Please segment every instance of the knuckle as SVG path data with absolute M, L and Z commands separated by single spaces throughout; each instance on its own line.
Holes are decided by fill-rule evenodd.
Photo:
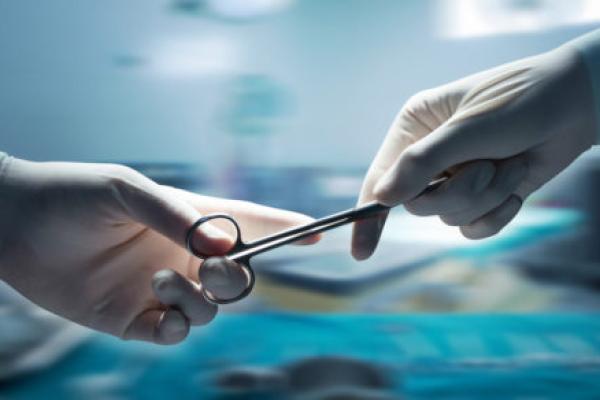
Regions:
M 107 186 L 112 189 L 122 189 L 127 187 L 134 178 L 135 174 L 133 170 L 127 166 L 112 164 L 104 167 L 103 172 Z
M 406 103 L 405 108 L 409 111 L 417 112 L 426 107 L 428 102 L 431 100 L 433 93 L 433 89 L 424 89 L 414 94 L 410 97 Z
M 118 164 L 106 164 L 103 168 L 105 174 L 111 178 L 120 179 L 130 177 L 135 175 L 136 171 L 129 167 L 124 165 Z
M 416 146 L 411 146 L 403 152 L 401 156 L 404 162 L 409 165 L 415 168 L 418 168 L 426 163 L 426 158 L 424 152 L 416 148 Z
M 114 198 L 122 201 L 145 192 L 144 188 L 146 183 L 143 180 L 143 175 L 129 167 L 122 165 L 112 164 L 105 167 L 103 171 L 101 172 L 104 179 L 103 186 L 105 191 Z

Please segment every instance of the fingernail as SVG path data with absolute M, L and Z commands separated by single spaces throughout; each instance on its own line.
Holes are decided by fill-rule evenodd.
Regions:
M 212 225 L 208 224 L 207 224 L 201 227 L 202 234 L 203 233 L 208 239 L 217 240 L 231 240 L 231 238 L 228 234 Z
M 199 279 L 205 290 L 209 291 L 218 298 L 227 299 L 235 298 L 245 290 L 248 283 L 248 277 L 241 264 L 224 257 L 211 257 L 204 261 L 201 266 L 199 272 Z
M 490 162 L 484 162 L 478 170 L 474 183 L 472 188 L 474 193 L 479 193 L 483 191 L 489 184 L 493 178 L 495 173 L 495 166 Z
M 372 253 L 370 242 L 371 240 L 368 235 L 360 234 L 355 237 L 353 244 L 352 253 L 353 257 L 358 260 L 364 260 L 368 258 Z
M 367 259 L 371 255 L 370 251 L 360 247 L 354 247 L 352 250 L 352 255 L 356 260 L 361 261 Z
M 231 247 L 233 240 L 229 235 L 217 228 L 209 224 L 206 224 L 199 229 L 194 238 L 194 246 L 201 252 L 208 255 L 218 255 L 223 254 Z

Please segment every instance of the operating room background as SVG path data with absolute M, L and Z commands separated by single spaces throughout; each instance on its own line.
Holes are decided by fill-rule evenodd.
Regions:
M 3 126 L 0 148 L 21 157 L 38 160 L 57 159 L 79 161 L 160 161 L 197 163 L 214 172 L 224 168 L 232 148 L 231 129 L 222 119 L 237 100 L 236 91 L 245 89 L 240 79 L 254 79 L 258 88 L 278 98 L 260 105 L 269 110 L 255 110 L 258 116 L 273 117 L 256 131 L 269 131 L 268 152 L 244 154 L 244 161 L 253 165 L 286 166 L 367 166 L 392 120 L 404 101 L 417 92 L 508 61 L 549 50 L 591 29 L 589 24 L 560 26 L 550 29 L 466 38 L 447 38 L 438 30 L 440 8 L 435 1 L 319 1 L 275 2 L 289 5 L 272 14 L 255 17 L 219 15 L 190 1 L 78 1 L 60 0 L 49 2 L 25 0 L 0 2 L 2 65 L 0 80 L 0 116 Z
M 527 0 L 158 0 L 51 0 L 0 1 L 0 150 L 23 159 L 126 163 L 160 182 L 208 194 L 245 199 L 319 216 L 354 205 L 363 176 L 400 106 L 414 93 L 508 61 L 547 51 L 600 25 L 600 7 L 593 1 Z M 53 379 L 76 380 L 66 389 L 86 391 L 90 387 L 120 391 L 123 384 L 112 373 L 134 366 L 125 376 L 155 389 L 142 367 L 150 354 L 173 371 L 191 368 L 218 370 L 208 350 L 219 348 L 229 365 L 253 365 L 255 353 L 240 352 L 228 345 L 235 327 L 246 327 L 258 353 L 273 355 L 265 364 L 279 365 L 332 352 L 353 355 L 376 364 L 397 356 L 408 377 L 412 367 L 424 375 L 414 379 L 422 385 L 402 387 L 414 395 L 428 395 L 427 365 L 418 362 L 437 357 L 452 368 L 464 354 L 499 363 L 505 355 L 499 347 L 483 347 L 493 332 L 522 333 L 512 356 L 526 361 L 526 371 L 515 369 L 514 380 L 537 373 L 538 364 L 525 356 L 562 354 L 553 368 L 582 354 L 600 355 L 600 341 L 575 336 L 598 323 L 561 314 L 598 311 L 600 213 L 599 202 L 600 158 L 593 150 L 546 189 L 531 198 L 513 225 L 496 238 L 471 243 L 437 220 L 414 218 L 399 208 L 392 215 L 375 259 L 359 264 L 349 257 L 349 229 L 333 232 L 312 248 L 286 248 L 255 262 L 259 281 L 254 295 L 239 304 L 226 307 L 213 326 L 196 332 L 187 344 L 171 353 L 112 341 L 96 333 L 83 352 L 59 362 L 91 334 L 44 315 L 4 288 L 0 293 L 0 381 L 31 371 L 45 371 L 33 381 L 47 391 Z M 461 331 L 445 346 L 437 346 L 443 335 L 464 323 L 453 314 L 475 314 L 468 323 L 472 337 Z M 557 344 L 535 339 L 541 332 L 557 330 L 568 338 Z M 307 340 L 301 343 L 278 339 L 296 334 L 285 329 L 304 329 Z M 26 379 L 10 389 L 15 398 L 27 398 Z M 375 320 L 378 314 L 398 317 L 401 325 Z M 376 334 L 383 341 L 378 352 L 365 337 Z M 202 355 L 205 365 L 189 359 L 190 348 Z M 395 340 L 409 325 L 416 337 Z M 512 319 L 512 313 L 534 315 L 531 320 Z M 93 362 L 99 351 L 115 359 Z M 77 368 L 83 365 L 87 374 L 77 382 Z M 430 386 L 452 387 L 454 378 Z M 574 328 L 566 333 L 555 327 L 571 323 Z M 273 328 L 272 334 L 262 334 L 261 323 Z M 424 313 L 444 314 L 428 320 Z M 106 373 L 106 381 L 89 380 Z M 463 390 L 476 390 L 466 381 Z M 59 363 L 53 373 L 46 367 Z

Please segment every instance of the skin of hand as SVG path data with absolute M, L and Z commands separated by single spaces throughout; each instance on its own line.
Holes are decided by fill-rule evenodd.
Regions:
M 79 324 L 123 338 L 149 341 L 160 344 L 172 344 L 185 339 L 192 325 L 203 325 L 211 321 L 217 313 L 217 305 L 208 302 L 201 293 L 198 271 L 201 261 L 188 253 L 184 246 L 185 232 L 200 215 L 216 212 L 225 212 L 236 218 L 248 240 L 289 227 L 309 222 L 311 218 L 297 213 L 275 209 L 246 202 L 207 197 L 160 185 L 127 167 L 117 165 L 49 162 L 41 163 L 12 159 L 4 170 L 0 186 L 0 278 L 38 305 Z M 233 244 L 233 238 L 226 226 L 204 225 L 196 231 L 193 241 L 196 248 L 206 254 L 224 254 Z M 319 237 L 311 237 L 300 244 L 314 243 Z
M 503 65 L 415 95 L 404 106 L 394 121 L 367 174 L 359 198 L 359 204 L 375 200 L 389 206 L 404 204 L 407 210 L 416 215 L 438 215 L 445 224 L 459 227 L 465 237 L 473 239 L 485 238 L 499 232 L 518 212 L 524 199 L 555 176 L 595 143 L 597 128 L 592 87 L 588 73 L 579 53 L 573 48 L 565 45 L 547 53 Z M 357 259 L 367 259 L 376 249 L 387 214 L 355 223 L 352 242 L 352 254 Z M 451 177 L 436 190 L 419 196 L 428 183 L 443 174 Z

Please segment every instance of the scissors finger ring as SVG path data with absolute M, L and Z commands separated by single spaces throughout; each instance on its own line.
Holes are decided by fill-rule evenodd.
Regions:
M 233 246 L 225 256 L 230 260 L 237 263 L 246 276 L 246 281 L 244 290 L 236 296 L 229 298 L 220 298 L 208 290 L 203 287 L 202 291 L 207 300 L 216 304 L 227 304 L 235 302 L 244 298 L 252 291 L 255 281 L 255 275 L 253 270 L 250 265 L 250 257 L 238 254 L 244 250 L 248 249 L 248 245 L 242 240 L 240 227 L 236 220 L 231 216 L 227 214 L 211 214 L 199 218 L 188 230 L 186 236 L 186 246 L 189 252 L 197 257 L 206 261 L 213 258 L 218 260 L 222 257 L 212 257 L 197 250 L 193 245 L 192 241 L 194 231 L 203 224 L 213 220 L 222 219 L 226 220 L 232 224 L 235 230 L 236 238 Z

